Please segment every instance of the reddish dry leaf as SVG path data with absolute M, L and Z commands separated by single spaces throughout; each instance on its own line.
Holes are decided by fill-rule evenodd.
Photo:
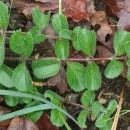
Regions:
M 97 36 L 102 42 L 106 42 L 106 38 L 107 34 L 111 35 L 112 34 L 112 30 L 109 24 L 108 23 L 108 19 L 107 21 L 106 15 L 104 11 L 97 11 L 97 12 L 93 14 L 91 18 L 92 22 L 92 26 L 99 25 L 100 25 L 100 27 L 98 31 L 97 32 Z
M 5 107 L 0 106 L 0 116 L 4 115 L 8 113 L 10 113 L 10 109 L 9 109 Z M 7 126 L 10 124 L 11 120 L 12 119 L 7 119 L 9 120 L 1 121 L 0 122 L 0 127 Z
M 19 117 L 14 117 L 16 118 L 13 118 L 10 124 L 10 125 L 7 130 L 39 130 L 39 129 L 35 123 L 27 119 L 25 121 L 24 119 Z
M 51 124 L 50 119 L 49 117 L 45 112 L 41 117 L 36 123 L 39 128 L 39 130 L 58 130 L 58 128 L 56 126 L 52 125 L 52 122 Z
M 118 29 L 124 29 L 128 31 L 130 31 L 130 0 L 126 0 L 124 4 L 124 8 L 119 11 L 117 15 L 119 18 L 119 20 L 117 26 Z
M 91 15 L 95 12 L 93 4 L 93 1 L 91 0 L 76 0 L 78 1 L 72 0 L 64 0 L 63 3 L 63 13 L 68 17 L 70 17 L 74 20 L 72 21 L 78 22 L 82 20 L 82 19 L 86 19 L 88 20 Z

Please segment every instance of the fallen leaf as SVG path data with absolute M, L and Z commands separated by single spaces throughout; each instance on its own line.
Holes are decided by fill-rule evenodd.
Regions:
M 11 110 L 5 107 L 0 106 L 0 116 L 4 115 L 8 113 L 10 113 Z M 1 121 L 0 122 L 0 127 L 7 126 L 10 124 L 11 120 L 12 119 L 7 119 L 9 120 Z
M 97 32 L 97 36 L 102 42 L 106 42 L 106 37 L 109 33 L 110 36 L 112 34 L 112 30 L 109 24 L 108 23 L 108 19 L 107 21 L 106 15 L 104 11 L 97 11 L 97 12 L 93 14 L 91 18 L 92 22 L 92 26 L 94 26 L 99 25 L 100 27 L 98 31 Z
M 124 29 L 128 31 L 130 31 L 130 0 L 125 0 L 124 4 L 124 8 L 120 10 L 117 14 L 117 15 L 119 18 L 119 20 L 117 25 L 118 31 L 120 29 Z
M 95 10 L 94 11 L 93 1 L 91 0 L 86 0 L 88 1 L 84 0 L 76 0 L 78 1 L 72 0 L 64 0 L 63 3 L 63 13 L 68 17 L 70 17 L 74 20 L 72 21 L 78 22 L 82 20 L 82 19 L 86 19 L 88 20 L 91 15 Z
M 51 121 L 50 123 L 50 118 L 45 112 L 41 117 L 36 123 L 39 128 L 39 130 L 58 130 L 58 128 L 56 126 L 52 125 Z
M 7 130 L 39 130 L 38 126 L 33 122 L 31 120 L 25 119 L 18 117 L 14 117 L 16 118 L 13 118 L 10 124 L 10 125 Z
M 58 74 L 57 74 L 51 78 L 49 79 L 47 83 L 51 86 L 56 86 L 58 89 L 60 94 L 64 94 L 66 92 L 67 88 L 67 82 L 65 69 L 62 67 L 61 68 Z

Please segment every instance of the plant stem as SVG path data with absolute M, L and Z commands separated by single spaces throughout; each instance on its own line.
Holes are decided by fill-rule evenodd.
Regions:
M 113 57 L 101 58 L 91 58 L 87 57 L 89 58 L 70 58 L 66 60 L 63 61 L 68 61 L 81 62 L 94 61 L 103 61 L 101 60 L 109 61 L 113 60 Z M 20 60 L 20 57 L 5 57 L 5 60 L 8 61 L 13 61 Z M 60 60 L 58 58 L 52 57 L 40 57 L 40 59 L 49 60 Z M 114 59 L 119 60 L 123 60 L 121 61 L 126 60 L 127 60 L 127 57 L 117 57 Z M 35 60 L 35 57 L 31 57 L 25 60 L 29 61 Z
M 59 14 L 62 14 L 62 0 L 59 0 Z

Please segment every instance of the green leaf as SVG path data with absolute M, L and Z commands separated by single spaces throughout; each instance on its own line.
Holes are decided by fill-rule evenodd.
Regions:
M 0 66 L 3 64 L 5 55 L 5 50 L 4 37 L 1 36 L 0 39 Z
M 63 100 L 63 98 L 61 96 L 50 90 L 47 90 L 44 95 L 45 98 L 50 98 L 51 102 L 58 106 L 60 106 Z
M 42 59 L 40 60 L 34 60 L 32 63 L 32 67 L 34 75 L 38 78 L 42 78 L 42 79 L 51 77 L 55 75 L 59 72 L 61 66 L 61 62 L 57 60 Z
M 114 39 L 114 48 L 116 55 L 116 56 L 120 56 L 124 54 L 125 52 L 125 50 L 124 45 L 128 42 L 130 41 L 130 33 L 124 30 L 118 30 L 120 31 L 116 32 Z
M 64 125 L 64 121 L 62 120 L 66 120 L 66 115 L 62 113 L 58 110 L 56 109 L 52 109 L 51 114 L 51 120 L 52 124 L 57 126 L 60 127 Z M 63 108 L 64 110 L 66 109 L 64 108 Z
M 96 103 L 95 101 L 92 105 L 92 112 L 95 117 L 98 117 L 101 113 L 105 111 L 107 109 L 103 106 L 102 105 L 102 104 L 96 101 Z
M 83 93 L 81 100 L 82 104 L 83 104 L 83 106 L 87 107 L 91 107 L 95 99 L 95 93 L 93 91 L 87 90 Z
M 130 48 L 130 41 L 128 42 L 127 42 L 124 44 L 125 50 L 126 53 L 128 58 L 130 59 L 130 50 L 129 52 Z
M 72 35 L 73 37 L 72 44 L 75 50 L 79 51 L 80 49 L 81 51 L 81 48 L 77 38 L 80 30 L 82 29 L 80 28 L 82 27 L 78 26 L 74 28 Z
M 85 76 L 84 71 L 85 73 L 85 68 L 82 64 L 74 62 L 68 62 L 67 65 L 67 79 L 70 86 L 74 91 L 79 92 L 85 89 L 86 88 L 85 83 L 85 77 L 84 79 Z
M 88 89 L 91 90 L 97 90 L 101 87 L 102 79 L 101 74 L 99 68 L 96 63 L 92 62 L 89 62 L 86 68 L 85 73 L 85 83 Z
M 63 29 L 61 30 L 60 30 L 59 34 L 61 38 L 67 39 L 68 40 L 72 40 L 72 31 L 67 29 Z
M 130 82 L 130 60 L 128 60 L 127 63 L 128 69 L 127 74 L 127 78 Z
M 38 44 L 44 41 L 45 41 L 46 37 L 43 33 L 42 35 L 38 27 L 36 26 L 35 26 L 31 28 L 30 31 L 32 35 L 33 39 L 33 43 L 36 44 Z
M 36 7 L 33 12 L 33 20 L 35 24 L 38 28 L 42 30 L 48 25 L 50 18 L 50 12 L 46 15 L 47 14 L 43 14 L 43 12 L 37 7 Z
M 31 103 L 32 99 L 28 98 L 22 98 L 22 101 L 26 104 L 27 104 Z
M 111 130 L 113 122 L 111 121 L 113 120 L 109 120 L 105 126 L 105 127 L 99 129 L 102 130 Z
M 59 59 L 64 60 L 66 60 L 69 56 L 70 49 L 69 42 L 68 40 L 62 39 L 60 41 L 59 39 L 56 43 L 55 48 L 55 53 Z
M 69 25 L 68 24 L 67 19 L 64 14 L 55 14 L 53 18 L 52 23 L 54 30 L 58 33 L 63 29 L 69 29 Z
M 26 35 L 22 35 L 22 32 L 19 30 L 17 31 L 11 36 L 10 43 L 10 48 L 16 53 L 20 55 L 22 55 L 26 57 L 29 57 L 31 54 L 33 50 L 34 45 L 33 42 L 33 38 L 30 32 L 26 33 Z
M 31 93 L 32 89 L 33 89 L 31 76 L 25 64 L 23 63 L 22 63 L 18 65 L 15 69 L 13 73 L 13 76 L 12 76 L 14 83 L 14 85 L 18 91 L 24 92 L 28 92 Z
M 78 35 L 78 41 L 80 45 L 81 50 L 87 55 L 89 56 L 93 56 L 95 54 L 96 48 L 96 34 L 93 30 L 91 31 L 88 30 L 84 28 L 85 29 L 80 29 Z
M 10 96 L 4 96 L 5 101 L 7 105 L 12 107 L 16 106 L 19 102 L 19 98 L 14 97 Z
M 1 0 L 0 3 L 0 29 L 6 29 L 9 23 L 9 19 L 8 8 L 6 4 L 4 4 Z
M 82 110 L 79 114 L 78 118 L 78 122 L 82 128 L 87 128 L 86 122 L 87 118 L 87 116 L 91 113 L 87 110 Z
M 13 87 L 13 83 L 12 78 L 13 71 L 7 66 L 3 64 L 0 68 L 0 83 L 4 86 L 9 88 Z
M 108 115 L 104 113 L 102 113 L 97 119 L 95 123 L 96 127 L 101 128 L 102 128 L 106 126 L 109 118 L 109 115 Z
M 35 122 L 42 116 L 43 112 L 44 111 L 37 111 L 35 112 L 29 113 L 27 116 L 28 118 L 34 122 Z
M 109 116 L 110 115 L 114 113 L 113 112 L 117 109 L 117 104 L 116 100 L 111 100 L 108 105 L 106 112 Z
M 111 60 L 107 66 L 107 68 L 105 70 L 105 76 L 110 79 L 112 79 L 119 76 L 122 71 L 123 71 L 123 63 L 120 61 L 116 61 L 118 60 L 114 59 L 112 60 Z

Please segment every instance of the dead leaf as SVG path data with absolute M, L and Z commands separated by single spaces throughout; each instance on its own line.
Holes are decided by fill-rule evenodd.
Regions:
M 51 86 L 56 86 L 58 89 L 60 94 L 64 94 L 65 93 L 67 89 L 67 85 L 66 74 L 65 70 L 62 66 L 58 74 L 49 79 L 47 83 Z
M 106 38 L 107 34 L 111 35 L 112 34 L 112 30 L 109 24 L 108 23 L 108 19 L 107 21 L 106 15 L 104 11 L 97 11 L 97 12 L 93 14 L 91 18 L 92 22 L 92 26 L 94 26 L 99 25 L 100 27 L 98 31 L 97 32 L 97 36 L 102 42 L 106 42 Z
M 8 113 L 10 113 L 11 110 L 5 107 L 0 106 L 0 116 L 4 115 Z M 7 119 L 9 120 L 1 121 L 0 122 L 0 127 L 7 126 L 10 124 L 11 120 L 12 119 Z
M 58 128 L 56 126 L 52 125 L 51 121 L 50 123 L 50 118 L 45 112 L 41 117 L 36 123 L 39 128 L 39 130 L 58 130 Z
M 34 0 L 37 2 L 45 3 L 58 4 L 58 0 Z
M 87 19 L 87 21 L 93 12 L 94 10 L 94 8 L 92 0 L 86 0 L 88 1 L 84 0 L 80 0 L 74 1 L 76 0 L 71 0 L 67 1 L 69 0 L 64 0 L 63 3 L 63 13 L 68 17 L 72 18 L 74 20 L 72 21 L 78 22 L 82 20 L 83 19 Z
M 120 29 L 124 29 L 128 31 L 130 31 L 130 0 L 125 0 L 124 4 L 124 8 L 120 10 L 117 14 L 117 15 L 119 18 L 119 20 L 117 25 L 118 31 Z
M 21 118 L 20 117 L 16 117 L 14 118 L 13 118 L 10 124 L 10 125 L 7 130 L 39 130 L 39 129 L 35 123 L 30 120 Z

